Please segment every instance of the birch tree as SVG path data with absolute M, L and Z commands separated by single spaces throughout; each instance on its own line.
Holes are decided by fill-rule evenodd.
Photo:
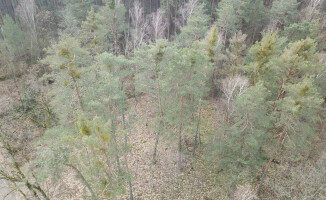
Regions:
M 157 10 L 157 11 L 149 15 L 149 24 L 148 31 L 152 41 L 155 42 L 159 39 L 163 39 L 164 37 L 165 32 L 167 24 L 165 21 L 165 17 L 164 12 L 160 9 Z
M 144 9 L 139 1 L 135 1 L 134 4 L 133 8 L 130 9 L 130 13 L 132 25 L 131 35 L 133 43 L 133 46 L 134 50 L 139 48 L 141 45 L 145 40 L 147 36 L 148 22 L 143 16 L 144 16 Z M 157 24 L 155 27 L 154 31 L 159 31 L 157 26 L 160 24 Z M 159 33 L 158 32 L 154 32 L 155 36 Z M 158 13 L 156 17 L 160 17 L 158 15 Z M 158 21 L 157 21 L 156 23 L 161 23 Z

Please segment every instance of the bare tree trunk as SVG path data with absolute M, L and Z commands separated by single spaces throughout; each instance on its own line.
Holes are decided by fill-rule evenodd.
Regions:
M 175 17 L 174 22 L 174 34 L 176 38 L 177 32 L 177 12 L 178 8 L 176 3 L 174 10 L 174 19 Z
M 146 13 L 145 4 L 144 0 L 142 0 L 142 4 L 143 10 L 144 12 L 142 13 L 143 21 L 145 21 L 145 13 Z
M 282 132 L 283 133 L 281 133 L 277 143 L 271 156 L 263 173 L 263 176 L 262 177 L 256 193 L 257 195 L 258 196 L 262 187 L 264 182 L 267 175 L 267 173 L 271 165 L 272 161 L 273 161 L 279 147 L 283 140 L 283 139 L 285 136 L 287 132 L 287 128 L 285 124 Z
M 74 165 L 70 164 L 65 164 L 70 167 L 77 173 L 79 178 L 80 178 L 83 183 L 87 188 L 88 189 L 92 196 L 92 198 L 93 200 L 97 200 L 97 196 L 96 195 L 92 189 L 90 185 L 82 174 Z
M 115 154 L 117 165 L 117 167 L 120 174 L 121 172 L 121 166 L 119 156 L 117 144 L 116 134 L 115 133 L 116 129 L 115 131 L 115 124 L 113 119 L 111 119 L 112 134 L 115 148 L 116 153 L 115 151 L 116 156 Z
M 74 76 L 71 76 L 74 83 L 76 95 L 77 95 L 78 105 L 81 111 L 83 111 L 82 103 L 80 94 L 78 85 L 76 80 Z
M 284 95 L 285 91 L 283 87 L 283 85 L 282 85 L 279 91 L 279 93 L 277 99 L 277 100 L 281 99 Z M 275 102 L 273 106 L 273 112 L 276 111 L 277 107 L 277 103 Z
M 156 164 L 157 160 L 156 161 L 157 157 L 156 159 L 157 152 L 157 148 L 158 144 L 161 131 L 163 124 L 162 118 L 163 118 L 162 102 L 161 99 L 161 90 L 160 83 L 158 79 L 159 79 L 158 73 L 156 73 L 157 82 L 158 92 L 159 108 L 160 115 L 159 113 L 160 118 L 158 132 L 157 132 L 155 141 L 153 157 L 153 164 Z
M 194 142 L 192 155 L 193 157 L 195 156 L 195 152 L 197 145 L 200 133 L 200 129 L 201 113 L 201 101 L 200 99 L 199 108 L 198 119 L 197 124 L 195 137 Z
M 157 149 L 159 141 L 160 131 L 160 129 L 156 134 L 154 147 L 153 158 L 153 164 L 156 164 L 157 160 Z
M 212 0 L 211 7 L 210 20 L 210 25 L 212 25 L 214 20 L 213 19 L 213 15 L 215 4 L 215 0 Z
M 167 24 L 167 30 L 168 31 L 167 35 L 168 33 L 167 38 L 169 42 L 170 40 L 170 11 L 169 4 L 169 0 L 167 0 L 167 10 L 168 8 L 167 15 L 168 15 L 167 18 L 167 22 L 168 26 Z
M 14 78 L 14 82 L 15 86 L 16 87 L 20 102 L 21 102 L 21 105 L 23 109 L 23 112 L 25 112 L 25 107 L 22 97 L 20 90 L 18 86 L 18 83 L 16 75 L 14 70 L 12 68 L 12 72 L 11 72 Z
M 178 141 L 178 170 L 181 171 L 182 169 L 182 125 L 180 124 L 179 136 Z
M 323 133 L 326 129 L 326 123 L 324 123 L 324 125 L 321 130 L 319 134 L 319 139 L 321 140 L 323 137 Z
M 125 122 L 125 115 L 123 110 L 122 116 L 123 124 L 123 128 L 125 131 L 125 136 L 124 140 L 125 138 L 124 144 L 126 150 L 128 146 L 128 141 Z M 131 180 L 132 179 L 128 178 L 129 194 L 129 199 L 132 200 L 133 200 L 133 192 Z M 130 174 L 128 163 L 128 159 L 126 153 L 124 157 L 125 158 L 126 168 L 128 174 Z
M 182 96 L 181 101 L 180 115 L 179 122 L 180 126 L 179 128 L 179 132 L 178 147 L 178 168 L 180 172 L 182 169 L 182 136 L 183 124 L 182 120 L 183 116 L 183 98 Z
M 117 35 L 116 22 L 114 22 L 114 30 L 115 44 L 115 53 L 117 57 L 119 55 L 118 50 L 118 39 Z

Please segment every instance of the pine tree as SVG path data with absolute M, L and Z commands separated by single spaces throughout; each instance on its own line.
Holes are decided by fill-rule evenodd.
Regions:
M 245 33 L 249 36 L 250 34 L 250 42 L 253 43 L 261 36 L 260 34 L 265 27 L 265 24 L 268 23 L 268 16 L 269 10 L 265 8 L 264 2 L 259 0 L 246 0 L 245 6 L 245 10 L 243 14 L 243 17 L 244 21 L 242 30 Z
M 271 102 L 268 101 L 270 94 L 261 81 L 254 86 L 251 87 L 236 98 L 234 102 L 234 112 L 233 116 L 228 123 L 222 124 L 217 131 L 209 135 L 209 141 L 205 155 L 209 162 L 214 164 L 218 171 L 228 178 L 221 185 L 227 192 L 231 192 L 229 188 L 237 184 L 241 179 L 250 180 L 257 175 L 260 170 L 261 165 L 265 162 L 267 157 L 266 152 L 262 149 L 265 145 L 266 141 L 271 135 L 269 131 L 273 118 L 269 113 L 271 109 Z
M 72 37 L 68 35 L 61 35 L 59 42 L 47 50 L 48 55 L 42 62 L 45 64 L 49 64 L 52 68 L 56 70 L 60 70 L 56 77 L 59 81 L 62 86 L 58 85 L 58 89 L 60 88 L 65 90 L 68 94 L 72 92 L 69 88 L 71 83 L 74 88 L 77 101 L 77 105 L 81 111 L 82 109 L 82 97 L 80 89 L 78 85 L 78 81 L 81 77 L 80 68 L 89 65 L 91 60 L 88 52 L 84 49 L 80 47 L 79 41 Z M 61 98 L 66 98 L 57 96 L 59 103 L 67 102 L 63 99 L 59 100 Z
M 242 65 L 243 65 L 245 58 L 244 58 L 246 51 L 246 45 L 245 41 L 247 37 L 247 35 L 246 34 L 242 34 L 242 31 L 239 31 L 239 32 L 235 34 L 230 38 L 229 42 L 229 46 L 226 50 L 226 52 L 225 68 L 223 74 L 231 74 L 231 72 L 236 73 L 234 72 L 239 71 L 238 67 Z
M 191 16 L 188 20 L 186 26 L 181 29 L 181 33 L 177 36 L 177 41 L 175 41 L 181 45 L 179 46 L 186 47 L 190 47 L 193 42 L 204 38 L 208 29 L 209 18 L 207 14 L 206 15 L 205 5 L 203 4 L 198 4 Z
M 297 7 L 298 9 L 299 4 L 297 0 L 279 0 L 277 1 L 273 1 L 272 7 L 270 13 L 271 11 L 271 19 L 274 21 L 282 27 L 287 26 L 292 23 L 295 22 L 298 16 L 298 12 Z
M 106 42 L 104 33 L 103 26 L 100 22 L 99 17 L 97 13 L 96 14 L 93 8 L 88 12 L 88 15 L 86 19 L 86 20 L 82 22 L 81 27 L 82 30 L 81 35 L 81 40 L 84 45 L 91 50 L 92 54 L 96 54 L 100 53 L 105 49 L 107 49 L 105 42 Z
M 65 33 L 75 35 L 79 35 L 80 31 L 80 27 L 82 23 L 86 18 L 88 11 L 90 11 L 92 7 L 95 8 L 98 6 L 94 5 L 94 0 L 75 0 L 77 1 L 62 0 L 62 2 L 65 6 L 63 10 L 61 11 L 61 15 L 63 19 L 61 23 L 61 26 L 65 28 L 64 31 Z
M 130 66 L 130 62 L 123 56 L 119 56 L 117 57 L 111 54 L 103 53 L 97 58 L 100 62 L 102 66 L 102 71 L 100 75 L 104 81 L 95 87 L 100 88 L 104 86 L 101 85 L 107 85 L 103 87 L 105 88 L 108 93 L 108 104 L 110 115 L 109 117 L 111 121 L 111 129 L 115 155 L 118 168 L 120 176 L 123 169 L 120 165 L 120 153 L 124 154 L 124 156 L 126 175 L 123 177 L 126 178 L 128 182 L 129 192 L 129 199 L 132 200 L 133 196 L 132 182 L 128 164 L 127 154 L 129 150 L 128 141 L 128 132 L 132 127 L 131 123 L 133 116 L 133 112 L 127 104 L 127 97 L 126 80 L 132 76 L 132 71 Z M 124 139 L 124 143 L 123 148 L 119 148 L 118 138 L 123 132 Z M 117 129 L 116 128 L 116 124 L 120 124 L 118 119 L 121 118 L 120 123 L 123 126 Z M 110 73 L 104 74 L 103 72 L 108 72 Z M 126 118 L 129 118 L 128 122 Z M 92 88 L 91 90 L 96 89 Z M 99 91 L 103 91 L 102 89 Z
M 275 69 L 270 67 L 270 63 L 274 61 L 281 53 L 283 47 L 283 43 L 285 42 L 283 38 L 279 38 L 276 32 L 273 33 L 267 33 L 263 34 L 263 38 L 249 49 L 246 60 L 247 65 L 245 66 L 245 70 L 249 72 L 250 81 L 253 83 L 257 83 L 258 81 L 262 79 L 265 81 L 264 84 L 267 84 L 273 81 L 279 82 L 278 76 L 272 75 L 278 72 L 272 69 Z M 274 84 L 270 84 L 270 86 L 277 86 Z
M 27 51 L 27 46 L 28 48 L 27 42 L 25 39 L 25 34 L 9 15 L 5 15 L 3 19 L 3 25 L 0 26 L 1 34 L 3 39 L 0 40 L 0 52 L 2 56 L 2 58 L 7 60 L 8 61 L 2 63 L 12 63 L 21 60 L 26 60 L 25 55 L 26 57 Z
M 217 13 L 217 19 L 216 24 L 219 29 L 219 34 L 221 38 L 225 42 L 228 37 L 239 31 L 242 27 L 242 21 L 245 8 L 246 4 L 246 2 L 242 0 L 222 0 L 218 5 L 218 7 L 216 11 Z
M 103 24 L 104 35 L 106 36 L 113 45 L 113 47 L 112 51 L 115 55 L 119 55 L 121 51 L 120 46 L 121 48 L 120 42 L 119 42 L 123 35 L 125 30 L 128 28 L 125 22 L 125 16 L 126 10 L 123 4 L 114 5 L 116 4 L 108 1 L 105 6 L 101 8 L 100 12 L 99 13 L 101 24 Z
M 311 39 L 316 39 L 318 31 L 318 23 L 310 23 L 306 21 L 299 23 L 293 23 L 290 25 L 284 28 L 284 30 L 281 34 L 281 36 L 286 36 L 289 41 L 290 42 L 294 42 L 298 40 L 305 39 L 308 37 L 313 38 Z
M 168 108 L 166 112 L 166 122 L 175 130 L 171 130 L 177 138 L 178 136 L 178 169 L 182 170 L 183 166 L 182 161 L 183 160 L 182 155 L 184 151 L 182 146 L 183 136 L 191 126 L 191 116 L 201 109 L 199 107 L 203 96 L 209 90 L 205 87 L 205 83 L 208 79 L 210 71 L 207 57 L 200 51 L 196 45 L 191 48 L 185 48 L 174 51 L 171 57 L 171 61 L 168 66 L 167 73 L 164 77 L 163 84 L 168 86 L 164 92 L 166 92 L 172 96 L 168 99 Z M 195 138 L 197 138 L 197 133 L 195 133 Z
M 163 92 L 165 87 L 164 82 L 164 76 L 166 76 L 164 72 L 165 67 L 169 62 L 167 58 L 169 54 L 172 50 L 168 45 L 167 41 L 163 40 L 159 40 L 154 44 L 144 45 L 143 47 L 135 52 L 136 57 L 135 62 L 137 66 L 136 69 L 135 79 L 136 85 L 136 94 L 143 93 L 155 96 L 157 104 L 155 111 L 156 125 L 154 129 L 156 133 L 155 144 L 153 152 L 153 163 L 155 164 L 157 161 L 157 148 L 160 138 L 164 132 L 164 122 L 165 112 L 166 98 Z M 147 124 L 147 118 L 146 120 L 146 126 Z

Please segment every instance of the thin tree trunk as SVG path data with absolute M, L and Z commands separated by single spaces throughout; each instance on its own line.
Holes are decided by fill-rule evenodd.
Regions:
M 174 35 L 176 38 L 177 33 L 176 35 L 177 30 L 176 32 L 177 17 L 177 2 L 176 5 L 174 7 Z
M 112 134 L 115 147 L 115 149 L 116 153 L 115 151 L 116 156 L 115 154 L 117 165 L 117 167 L 120 174 L 121 172 L 121 168 L 119 156 L 117 144 L 117 141 L 115 131 L 116 131 L 115 128 L 115 124 L 113 119 L 111 119 Z
M 78 105 L 81 111 L 83 111 L 82 103 L 80 94 L 78 85 L 76 80 L 74 76 L 71 76 L 74 83 L 76 95 L 77 95 Z
M 159 76 L 157 72 L 156 74 L 157 82 L 158 92 L 159 108 L 160 115 L 159 113 L 160 118 L 158 132 L 157 132 L 155 141 L 153 157 L 153 164 L 156 164 L 157 160 L 157 149 L 159 141 L 159 139 L 161 131 L 163 124 L 162 117 L 163 119 L 163 113 L 161 97 L 161 89 L 159 80 Z
M 117 56 L 119 55 L 118 48 L 118 43 L 117 30 L 117 26 L 115 21 L 113 24 L 113 26 L 114 32 L 113 30 L 114 34 L 115 50 L 116 57 Z
M 168 33 L 166 34 L 168 34 L 167 37 L 168 41 L 170 41 L 170 11 L 169 4 L 169 0 L 165 1 L 167 2 L 167 10 L 168 8 L 167 15 L 167 29 Z
M 25 112 L 25 107 L 22 97 L 20 90 L 18 86 L 18 83 L 16 75 L 13 69 L 12 70 L 12 75 L 13 73 L 15 87 L 16 87 L 19 98 L 20 101 L 24 112 Z
M 180 172 L 182 169 L 182 136 L 183 124 L 182 120 L 183 116 L 183 98 L 182 96 L 181 100 L 180 115 L 179 120 L 180 128 L 179 126 L 179 131 L 178 148 L 178 168 Z
M 50 200 L 47 196 L 45 192 L 44 191 L 36 181 L 35 186 L 33 186 L 35 189 L 39 191 L 44 198 L 44 199 L 49 200 Z M 35 180 L 37 180 L 33 172 L 32 175 L 33 176 Z
M 267 175 L 267 173 L 271 165 L 272 161 L 273 161 L 279 147 L 283 140 L 283 139 L 285 136 L 287 132 L 287 128 L 285 124 L 282 132 L 283 133 L 281 133 L 277 143 L 276 142 L 276 147 L 275 145 L 274 150 L 264 171 L 259 185 L 256 193 L 257 195 L 258 196 L 262 187 L 264 182 Z
M 195 154 L 195 151 L 197 146 L 198 140 L 200 133 L 200 129 L 201 113 L 201 101 L 200 99 L 199 106 L 198 120 L 197 123 L 196 132 L 195 136 L 193 150 L 192 155 L 194 158 Z
M 278 100 L 282 98 L 285 92 L 284 88 L 283 87 L 283 83 L 280 89 L 279 88 L 279 93 L 277 99 Z M 277 103 L 275 102 L 273 106 L 273 112 L 276 111 L 277 107 Z
M 78 176 L 86 187 L 87 187 L 92 196 L 92 199 L 95 200 L 97 199 L 96 195 L 90 185 L 82 174 L 74 165 L 70 164 L 65 164 L 68 166 L 72 168 L 78 175 Z
M 145 4 L 144 0 L 142 0 L 142 4 L 143 10 L 145 12 L 142 13 L 143 21 L 145 21 L 145 17 L 146 11 Z
M 153 164 L 156 164 L 157 160 L 157 149 L 159 141 L 160 131 L 160 129 L 156 134 L 154 147 L 153 158 Z
M 214 24 L 213 23 L 213 15 L 215 4 L 215 0 L 212 0 L 211 7 L 210 20 L 210 25 Z
M 127 133 L 126 129 L 125 120 L 125 115 L 123 110 L 122 116 L 123 124 L 123 128 L 125 132 L 125 140 L 124 142 L 125 150 L 127 149 L 128 145 Z M 129 195 L 129 199 L 132 200 L 133 200 L 133 192 L 131 180 L 128 176 Z M 130 173 L 128 163 L 128 159 L 126 153 L 124 157 L 125 158 L 126 168 L 128 174 L 130 175 Z
M 8 154 L 11 159 L 13 166 L 19 175 L 21 180 L 20 182 L 25 183 L 25 186 L 32 192 L 34 197 L 38 199 L 40 199 L 37 193 L 34 189 L 37 189 L 42 195 L 46 200 L 50 200 L 49 199 L 45 193 L 39 185 L 36 186 L 32 184 L 27 180 L 25 175 L 21 170 L 14 156 L 14 154 L 9 143 L 5 140 L 3 135 L 5 135 L 5 134 L 1 128 L 1 124 L 0 126 L 0 138 L 1 142 Z
M 44 199 L 49 200 L 50 200 L 47 196 L 46 194 L 43 190 L 39 185 L 35 186 L 32 186 L 38 191 L 39 191 L 44 198 Z
M 178 168 L 180 172 L 182 169 L 182 125 L 180 124 L 179 136 L 178 143 Z
M 324 123 L 324 125 L 321 130 L 319 134 L 319 139 L 321 140 L 323 137 L 323 133 L 326 129 L 326 123 Z

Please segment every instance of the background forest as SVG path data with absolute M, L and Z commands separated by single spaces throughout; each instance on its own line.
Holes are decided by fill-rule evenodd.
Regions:
M 211 200 L 222 199 L 246 200 L 257 199 L 289 199 L 322 200 L 326 198 L 326 0 L 43 0 L 0 0 L 0 186 L 0 197 L 11 199 L 67 200 L 136 199 L 195 199 Z

